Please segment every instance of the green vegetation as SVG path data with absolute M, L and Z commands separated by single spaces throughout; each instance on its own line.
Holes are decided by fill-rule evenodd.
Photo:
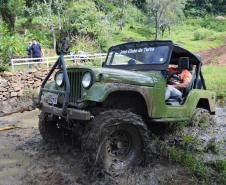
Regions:
M 217 161 L 216 164 L 215 163 L 217 169 L 220 174 L 219 176 L 219 180 L 218 181 L 223 184 L 225 184 L 226 182 L 226 160 L 220 160 L 222 161 Z
M 160 144 L 160 148 L 161 154 L 170 160 L 170 161 L 175 162 L 185 167 L 191 174 L 196 176 L 201 184 L 215 184 L 224 185 L 226 182 L 226 162 L 225 160 L 221 160 L 214 162 L 205 162 L 204 158 L 202 153 L 206 151 L 195 151 L 194 148 L 197 148 L 200 144 L 201 140 L 200 142 L 197 138 L 192 137 L 194 136 L 186 135 L 188 136 L 183 136 L 182 140 L 181 140 L 179 145 L 175 146 L 169 145 L 169 144 L 162 141 L 157 141 L 162 144 Z M 221 143 L 213 143 L 214 147 L 218 148 L 217 151 L 219 153 L 219 146 L 225 146 Z M 216 154 L 217 153 L 214 151 L 210 151 L 214 154 Z M 220 150 L 222 151 L 222 147 L 220 147 L 221 149 Z M 224 155 L 226 154 L 221 154 Z
M 26 88 L 23 90 L 22 97 L 26 97 L 33 98 L 38 96 L 38 90 L 36 89 L 30 88 Z
M 207 89 L 212 90 L 216 92 L 218 97 L 221 98 L 226 96 L 226 67 L 219 66 L 215 65 L 210 65 L 206 66 L 203 66 L 203 74 L 206 81 L 206 83 Z
M 224 44 L 225 42 L 224 38 L 226 37 L 226 29 L 223 31 L 218 31 L 216 28 L 221 27 L 226 23 L 226 20 L 222 21 L 217 21 L 213 18 L 207 17 L 206 18 L 202 18 L 188 19 L 184 21 L 179 25 L 174 26 L 172 29 L 170 35 L 168 32 L 165 36 L 164 39 L 171 39 L 175 42 L 185 47 L 189 50 L 196 52 L 205 50 L 218 47 L 219 46 Z M 205 24 L 207 21 L 210 25 L 212 22 L 218 22 L 218 27 L 213 29 L 206 28 Z
M 21 0 L 11 1 L 2 0 L 0 4 L 0 14 L 2 18 L 0 21 L 0 40 L 1 44 L 0 53 L 1 70 L 5 70 L 9 62 L 9 59 L 13 57 L 26 57 L 26 48 L 27 44 L 32 38 L 36 38 L 41 44 L 44 49 L 53 49 L 56 44 L 56 40 L 69 34 L 72 45 L 71 52 L 85 51 L 90 52 L 106 51 L 109 46 L 129 41 L 150 40 L 155 38 L 164 39 L 171 39 L 181 45 L 192 51 L 200 51 L 212 48 L 224 44 L 224 39 L 226 36 L 226 20 L 222 19 L 216 20 L 216 16 L 225 13 L 224 4 L 224 0 L 217 1 L 207 0 L 197 1 L 199 0 L 162 1 L 159 5 L 159 1 L 139 0 L 118 0 L 114 1 L 110 0 L 71 0 L 67 1 L 59 0 L 54 1 L 50 0 Z
M 226 156 L 226 152 L 224 146 L 225 148 L 225 142 L 223 141 L 215 141 L 215 139 L 211 139 L 213 140 L 210 140 L 207 146 L 206 150 L 209 151 L 210 151 L 215 154 L 220 154 L 224 155 L 225 154 Z
M 172 147 L 168 149 L 168 151 L 169 159 L 175 162 L 177 162 L 188 168 L 190 171 L 192 173 L 205 180 L 208 176 L 208 169 L 204 162 L 201 160 L 196 158 L 193 153 L 173 147 Z
M 155 38 L 157 34 L 160 39 L 163 33 L 163 39 L 171 39 L 175 42 L 194 52 L 202 51 L 219 46 L 224 44 L 226 35 L 226 20 L 216 19 L 216 15 L 223 14 L 224 1 L 219 1 L 215 2 L 208 0 L 199 1 L 195 0 L 181 1 L 178 4 L 171 0 L 169 5 L 166 1 L 158 7 L 158 1 L 126 0 L 124 4 L 122 2 L 106 0 L 96 0 L 56 1 L 34 1 L 20 0 L 7 2 L 3 0 L 0 9 L 2 20 L 0 23 L 0 70 L 7 70 L 10 58 L 27 57 L 26 48 L 27 44 L 32 38 L 36 38 L 41 44 L 44 49 L 52 49 L 55 45 L 55 40 L 65 33 L 70 33 L 72 45 L 71 52 L 75 53 L 79 51 L 96 52 L 106 52 L 107 48 L 113 45 L 128 41 L 151 40 Z M 216 91 L 219 97 L 226 96 L 226 69 L 213 65 L 205 66 L 203 70 L 208 89 Z M 179 7 L 173 16 L 170 14 L 173 5 Z M 165 31 L 159 28 L 166 24 Z M 159 12 L 159 16 L 155 17 L 154 12 Z M 207 11 L 212 12 L 211 16 L 207 14 Z M 152 9 L 147 10 L 147 7 L 152 7 Z M 180 19 L 175 19 L 175 16 L 180 17 Z M 159 18 L 157 23 L 154 18 Z M 163 15 L 160 12 L 166 10 Z M 185 14 L 186 17 L 183 16 L 183 9 Z M 10 15 L 6 14 L 6 9 Z
M 191 135 L 185 135 L 184 137 L 183 135 L 182 141 L 181 143 L 183 148 L 188 151 L 192 151 L 196 149 L 200 144 L 200 141 L 195 138 Z

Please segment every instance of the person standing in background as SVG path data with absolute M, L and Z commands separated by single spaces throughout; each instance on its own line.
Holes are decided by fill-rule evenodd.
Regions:
M 32 48 L 32 44 L 31 40 L 28 44 L 27 48 L 27 52 L 28 58 L 32 58 L 32 53 L 31 46 Z M 32 65 L 30 64 L 28 64 L 28 68 L 31 69 L 32 67 Z M 30 60 L 29 59 L 29 61 L 30 61 Z
M 31 45 L 32 47 L 32 43 L 31 40 L 28 44 L 27 48 L 27 52 L 28 58 L 31 58 L 32 56 Z
M 34 39 L 33 39 L 31 47 L 32 57 L 33 58 L 41 58 L 42 56 L 42 52 L 41 45 Z
M 42 56 L 42 51 L 41 46 L 34 38 L 32 41 L 31 50 L 32 58 L 41 58 Z M 34 62 L 39 62 L 42 60 L 40 59 L 35 59 Z M 40 67 L 40 64 L 37 65 Z

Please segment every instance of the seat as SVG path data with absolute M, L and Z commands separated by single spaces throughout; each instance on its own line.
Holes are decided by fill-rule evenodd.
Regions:
M 188 71 L 190 68 L 190 66 L 189 57 L 180 57 L 178 63 L 178 69 L 183 70 L 187 69 Z
M 166 99 L 166 104 L 168 105 L 177 106 L 183 104 L 186 98 L 186 97 L 191 89 L 192 89 L 193 85 L 193 80 L 192 80 L 191 84 L 185 89 L 183 91 L 182 97 L 170 97 L 167 101 Z M 182 70 L 181 71 L 186 69 L 190 71 L 192 74 L 191 70 L 193 70 L 193 66 L 194 65 L 190 64 L 189 57 L 180 57 L 178 61 L 178 69 Z M 193 79 L 195 78 L 191 78 Z

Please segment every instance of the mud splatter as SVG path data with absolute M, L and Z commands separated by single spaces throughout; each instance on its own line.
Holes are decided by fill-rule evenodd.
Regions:
M 77 148 L 65 143 L 56 144 L 56 145 L 45 144 L 40 135 L 38 129 L 38 120 L 39 110 L 34 111 L 14 114 L 6 117 L 0 118 L 0 126 L 15 124 L 21 128 L 5 131 L 0 133 L 0 185 L 53 185 L 89 185 L 87 184 L 100 185 L 114 184 L 121 185 L 168 185 L 175 184 L 193 185 L 197 184 L 197 179 L 188 174 L 185 169 L 176 164 L 173 164 L 157 156 L 151 159 L 150 164 L 143 167 L 138 167 L 126 172 L 122 175 L 114 178 L 102 171 L 98 171 L 92 174 L 88 174 L 82 161 L 84 154 Z M 215 133 L 217 136 L 217 131 L 221 135 L 226 135 L 226 127 L 224 121 L 226 113 L 223 109 L 219 109 L 218 112 L 219 116 L 217 118 L 222 127 L 216 126 Z

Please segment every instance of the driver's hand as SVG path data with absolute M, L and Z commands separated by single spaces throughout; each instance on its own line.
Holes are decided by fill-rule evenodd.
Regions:
M 179 85 L 181 83 L 179 82 L 174 82 L 175 85 Z

